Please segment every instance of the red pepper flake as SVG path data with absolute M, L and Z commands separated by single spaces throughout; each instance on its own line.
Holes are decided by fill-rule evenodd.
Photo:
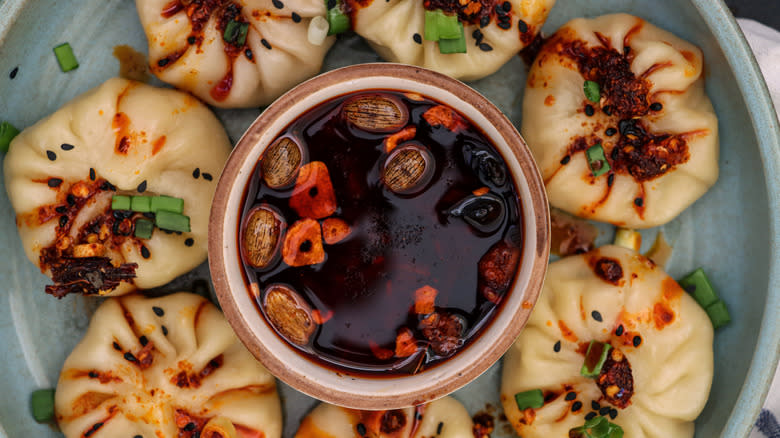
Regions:
M 325 243 L 331 245 L 335 244 L 343 240 L 351 234 L 351 228 L 344 220 L 337 218 L 327 218 L 322 223 L 322 232 Z
M 416 126 L 411 125 L 404 128 L 400 131 L 393 134 L 387 137 L 384 142 L 384 148 L 386 153 L 389 153 L 397 147 L 400 143 L 414 139 L 416 135 Z
M 402 328 L 398 333 L 396 338 L 395 353 L 395 357 L 407 357 L 412 355 L 417 352 L 416 340 L 413 335 L 410 329 L 406 328 Z
M 377 359 L 382 360 L 387 360 L 393 357 L 393 351 L 381 347 L 373 341 L 369 341 L 369 346 L 373 354 Z
M 337 204 L 335 195 L 327 167 L 323 162 L 318 161 L 314 161 L 301 166 L 297 177 L 296 184 L 289 202 L 291 208 L 297 212 L 301 217 L 316 219 L 323 218 L 331 215 L 337 210 Z
M 295 222 L 288 230 L 285 236 L 282 251 L 283 261 L 290 266 L 295 267 L 317 264 L 325 261 L 325 252 L 322 243 L 321 228 L 319 223 L 315 220 L 306 218 Z
M 450 131 L 455 132 L 465 129 L 467 125 L 461 116 L 457 114 L 454 110 L 446 106 L 439 105 L 431 108 L 424 113 L 423 118 L 433 127 L 442 126 Z
M 438 293 L 436 289 L 428 285 L 425 285 L 415 291 L 414 308 L 415 314 L 421 315 L 425 315 L 433 313 L 435 309 L 435 299 Z
M 312 318 L 316 324 L 321 325 L 328 321 L 332 318 L 334 314 L 332 310 L 329 310 L 324 314 L 319 310 L 316 309 L 312 311 Z

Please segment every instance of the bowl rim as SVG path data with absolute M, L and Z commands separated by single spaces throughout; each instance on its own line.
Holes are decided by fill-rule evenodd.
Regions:
M 780 126 L 775 108 L 765 81 L 753 52 L 735 18 L 723 0 L 690 0 L 716 40 L 732 70 L 739 89 L 744 100 L 753 125 L 763 166 L 765 182 L 767 188 L 771 260 L 769 265 L 767 297 L 755 351 L 749 368 L 734 407 L 720 435 L 722 437 L 748 436 L 759 414 L 768 393 L 780 359 L 780 320 L 773 316 L 772 310 L 780 309 L 780 261 L 778 257 L 780 232 L 780 137 Z
M 529 148 L 515 127 L 501 111 L 486 98 L 465 84 L 448 76 L 416 66 L 383 62 L 352 65 L 324 73 L 297 86 L 272 103 L 250 126 L 239 141 L 228 159 L 218 183 L 212 206 L 209 230 L 209 267 L 216 294 L 227 320 L 247 349 L 277 377 L 297 390 L 320 400 L 356 409 L 389 409 L 413 406 L 445 396 L 475 379 L 501 358 L 525 325 L 541 291 L 548 263 L 550 230 L 549 207 L 543 181 Z M 531 248 L 529 239 L 524 239 L 520 268 L 528 256 L 528 280 L 520 298 L 510 309 L 506 300 L 493 321 L 461 355 L 478 344 L 485 344 L 490 347 L 486 354 L 476 357 L 463 366 L 443 376 L 435 377 L 436 383 L 389 396 L 380 393 L 356 395 L 331 385 L 323 385 L 289 366 L 286 362 L 275 356 L 265 343 L 257 336 L 241 313 L 231 290 L 226 269 L 224 227 L 233 225 L 228 223 L 228 203 L 237 179 L 241 178 L 240 171 L 257 145 L 258 137 L 268 125 L 273 125 L 286 114 L 290 107 L 316 91 L 372 77 L 415 82 L 426 88 L 437 89 L 455 95 L 481 114 L 508 146 L 527 187 L 530 198 L 523 202 L 525 217 L 533 217 L 533 223 L 524 221 L 524 236 L 534 233 L 536 246 Z M 317 362 L 304 359 L 319 368 L 334 372 L 335 376 L 346 375 L 359 381 L 389 380 L 385 377 L 365 378 L 329 368 Z M 491 337 L 485 336 L 501 315 L 511 314 L 500 336 Z M 391 379 L 396 382 L 430 375 L 422 373 Z M 527 229 L 534 224 L 536 229 Z M 446 362 L 433 370 L 440 369 Z

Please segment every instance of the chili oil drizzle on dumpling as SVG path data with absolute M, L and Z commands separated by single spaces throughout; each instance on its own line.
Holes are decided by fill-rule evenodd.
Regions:
M 107 299 L 97 310 L 84 337 L 64 363 L 57 386 L 55 398 L 56 421 L 67 438 L 88 436 L 92 438 L 127 436 L 136 436 L 164 438 L 212 436 L 203 430 L 234 430 L 242 437 L 280 438 L 282 427 L 281 409 L 274 378 L 249 352 L 238 339 L 219 310 L 204 298 L 191 293 L 178 293 L 160 298 L 151 298 L 135 295 Z
M 600 415 L 621 427 L 629 438 L 691 438 L 694 432 L 694 422 L 707 402 L 713 377 L 713 327 L 705 311 L 680 286 L 649 259 L 631 250 L 615 246 L 605 246 L 584 254 L 564 258 L 550 265 L 542 292 L 528 323 L 503 360 L 501 399 L 507 418 L 519 435 L 525 438 L 568 437 L 570 429 L 582 426 L 588 418 Z M 612 347 L 598 376 L 589 379 L 580 373 L 590 341 L 606 343 Z M 515 400 L 515 394 L 538 389 L 542 390 L 544 401 L 542 408 L 519 410 Z
M 525 90 L 521 131 L 536 159 L 543 176 L 551 205 L 581 217 L 633 228 L 653 227 L 670 221 L 702 195 L 714 184 L 718 176 L 718 131 L 717 118 L 704 88 L 704 63 L 699 48 L 637 17 L 625 14 L 614 14 L 591 19 L 575 19 L 566 24 L 547 40 L 531 66 Z M 587 150 L 601 144 L 606 164 L 596 152 L 590 166 Z M 585 95 L 585 81 L 590 81 L 591 97 Z
M 208 108 L 189 94 L 169 89 L 163 89 L 128 80 L 115 78 L 76 98 L 45 119 L 26 129 L 14 139 L 4 160 L 4 178 L 25 253 L 45 274 L 54 278 L 55 284 L 46 291 L 59 298 L 73 292 L 88 295 L 121 295 L 137 288 L 146 289 L 161 286 L 196 267 L 206 259 L 209 211 L 216 184 L 232 146 L 224 129 Z M 135 225 L 141 220 L 155 221 L 152 214 L 112 210 L 112 196 L 117 195 L 165 195 L 183 199 L 183 214 L 189 217 L 191 232 L 173 232 L 155 228 L 148 239 L 135 237 Z
M 320 45 L 308 41 L 308 28 L 312 18 L 325 15 L 326 9 L 323 0 L 136 0 L 136 7 L 148 40 L 150 69 L 158 78 L 179 88 L 190 92 L 211 105 L 228 108 L 256 107 L 268 104 L 289 89 L 319 72 L 325 55 L 336 38 L 330 36 Z
M 475 80 L 493 73 L 534 40 L 540 30 L 556 0 L 473 0 L 461 1 L 425 0 L 344 0 L 355 32 L 367 40 L 372 47 L 387 61 L 411 64 L 431 69 L 461 80 Z M 467 53 L 441 54 L 437 42 L 425 40 L 425 11 L 440 10 L 448 14 L 456 14 L 463 25 Z

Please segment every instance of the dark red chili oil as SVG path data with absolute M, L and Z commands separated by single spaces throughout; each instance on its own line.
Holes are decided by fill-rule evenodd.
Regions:
M 257 283 L 260 293 L 257 298 L 246 285 L 262 315 L 264 292 L 269 285 L 282 283 L 292 288 L 320 314 L 331 317 L 318 326 L 304 347 L 287 341 L 309 359 L 343 372 L 378 377 L 385 375 L 416 373 L 442 362 L 475 340 L 494 318 L 514 283 L 523 236 L 519 220 L 521 209 L 516 188 L 503 158 L 479 128 L 462 116 L 463 124 L 454 132 L 443 126 L 432 126 L 422 117 L 426 111 L 441 104 L 429 99 L 389 90 L 373 90 L 337 97 L 311 109 L 287 126 L 277 138 L 288 136 L 298 139 L 302 149 L 303 163 L 321 161 L 327 166 L 336 197 L 337 209 L 330 217 L 345 220 L 352 232 L 346 239 L 331 245 L 323 243 L 326 255 L 324 263 L 292 268 L 279 258 L 262 270 L 244 264 L 247 283 Z M 383 143 L 391 133 L 369 133 L 348 124 L 341 112 L 345 100 L 363 93 L 390 96 L 407 107 L 409 116 L 408 124 L 416 127 L 415 138 L 400 143 L 397 147 L 412 143 L 424 145 L 435 159 L 435 173 L 423 190 L 413 195 L 400 195 L 391 191 L 382 181 L 382 167 L 388 156 Z M 425 285 L 436 289 L 435 311 L 445 319 L 456 319 L 465 325 L 454 348 L 432 348 L 430 326 L 424 336 L 421 321 L 425 316 L 415 314 L 415 291 Z M 483 193 L 486 189 L 502 201 L 506 214 L 495 232 L 480 232 L 460 218 L 448 215 L 448 209 L 474 193 Z M 261 177 L 260 159 L 245 191 L 243 216 L 256 206 L 265 203 L 275 207 L 286 220 L 288 230 L 301 217 L 288 205 L 295 183 L 276 191 L 266 186 Z M 486 292 L 486 279 L 478 271 L 481 258 L 497 247 L 514 249 L 514 265 L 500 267 L 508 277 L 503 290 Z M 376 348 L 394 352 L 397 334 L 410 328 L 419 349 L 410 357 L 377 358 Z M 491 260 L 499 264 L 507 259 L 497 255 Z M 486 298 L 492 292 L 494 303 Z

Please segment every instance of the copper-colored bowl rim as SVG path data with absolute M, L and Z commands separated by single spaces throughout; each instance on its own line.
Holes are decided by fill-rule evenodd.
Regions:
M 294 388 L 315 398 L 339 405 L 360 409 L 389 409 L 416 405 L 447 395 L 478 377 L 499 359 L 512 344 L 526 323 L 541 291 L 548 261 L 550 228 L 549 209 L 543 182 L 529 149 L 516 129 L 501 111 L 480 94 L 461 82 L 444 75 L 418 67 L 388 63 L 375 63 L 349 66 L 320 75 L 295 87 L 272 104 L 255 120 L 233 150 L 220 177 L 212 206 L 209 227 L 209 266 L 217 297 L 228 321 L 249 351 L 268 368 L 271 373 Z M 377 76 L 410 81 L 454 94 L 480 112 L 496 129 L 511 150 L 520 167 L 522 175 L 513 175 L 514 179 L 524 178 L 531 198 L 522 201 L 523 209 L 534 217 L 534 229 L 529 229 L 524 220 L 524 235 L 535 234 L 535 248 L 523 248 L 522 265 L 531 254 L 528 280 L 522 293 L 524 300 L 511 308 L 505 303 L 499 313 L 512 312 L 510 321 L 500 336 L 489 340 L 484 334 L 458 355 L 482 343 L 489 343 L 488 353 L 477 357 L 465 367 L 423 387 L 416 387 L 405 393 L 395 395 L 391 398 L 382 394 L 365 394 L 359 396 L 339 388 L 336 382 L 329 386 L 313 380 L 287 364 L 275 355 L 244 319 L 234 298 L 226 270 L 227 263 L 237 264 L 240 260 L 226 260 L 224 250 L 229 244 L 222 239 L 225 227 L 236 227 L 238 224 L 227 223 L 229 195 L 253 149 L 261 146 L 255 142 L 259 134 L 285 114 L 290 106 L 305 99 L 316 91 L 343 83 Z M 233 278 L 233 285 L 246 294 L 244 278 Z M 414 376 L 400 376 L 394 379 L 401 381 Z M 277 336 L 266 326 L 258 330 L 269 330 L 270 336 Z M 344 373 L 334 373 L 335 377 L 344 378 Z M 355 376 L 346 376 L 355 379 L 371 379 Z M 416 376 L 426 376 L 426 370 Z

